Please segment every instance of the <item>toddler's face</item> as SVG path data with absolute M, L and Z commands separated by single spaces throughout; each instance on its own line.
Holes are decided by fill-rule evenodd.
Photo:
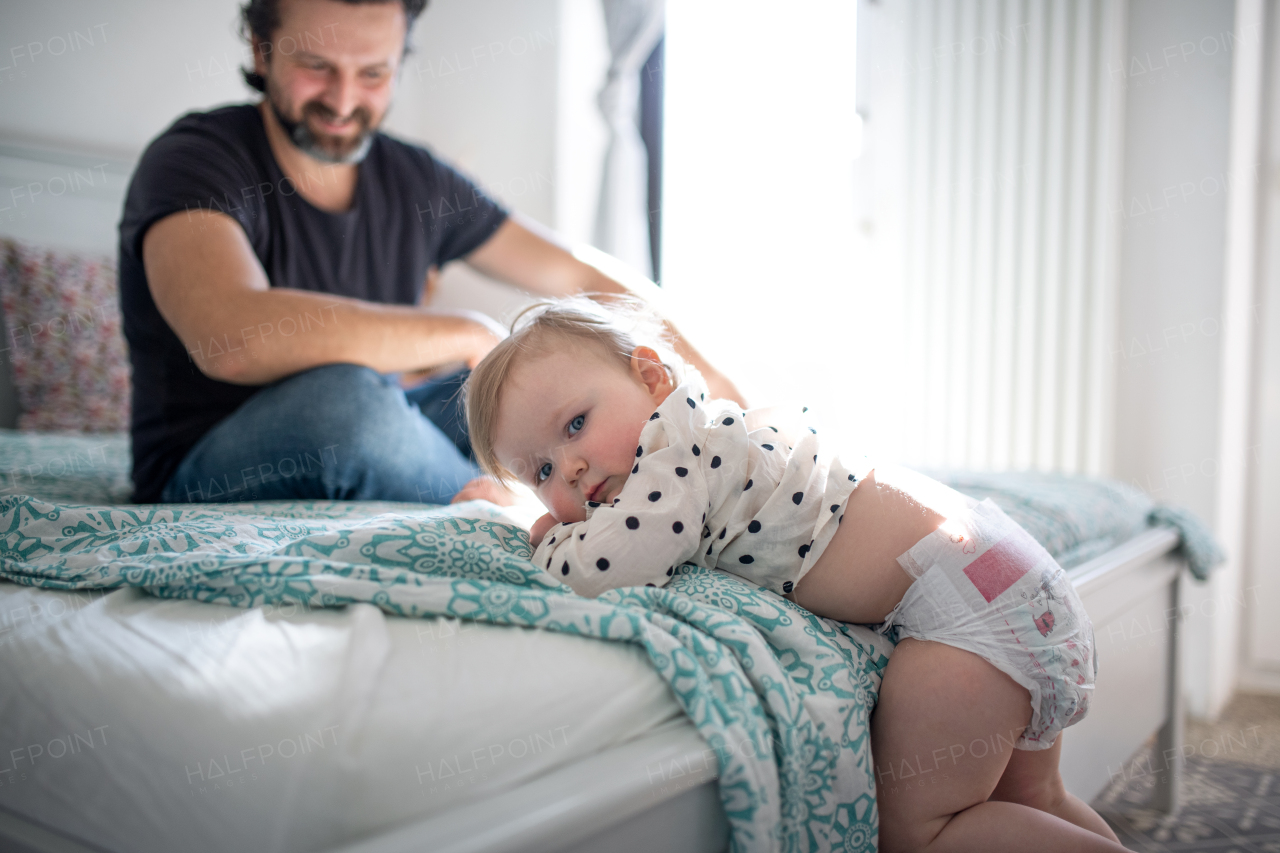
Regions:
M 493 445 L 496 458 L 521 481 L 532 488 L 557 522 L 584 521 L 587 500 L 607 504 L 617 496 L 636 462 L 639 435 L 652 412 L 670 392 L 673 386 L 655 351 L 641 346 L 632 355 L 630 370 L 617 360 L 583 345 L 575 345 L 553 352 L 537 355 L 514 366 L 503 388 L 494 428 Z

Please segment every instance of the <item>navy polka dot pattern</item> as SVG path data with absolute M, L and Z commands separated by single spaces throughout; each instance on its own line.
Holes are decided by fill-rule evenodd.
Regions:
M 572 531 L 547 538 L 535 552 L 536 565 L 559 567 L 560 579 L 580 594 L 591 596 L 620 586 L 667 585 L 685 562 L 736 573 L 779 594 L 795 585 L 802 572 L 821 555 L 844 514 L 839 511 L 869 465 L 860 459 L 858 468 L 844 465 L 829 451 L 824 455 L 816 431 L 793 410 L 774 409 L 766 417 L 742 410 L 725 401 L 706 399 L 695 371 L 650 414 L 642 425 L 633 465 L 613 503 L 586 502 L 586 521 L 569 523 Z

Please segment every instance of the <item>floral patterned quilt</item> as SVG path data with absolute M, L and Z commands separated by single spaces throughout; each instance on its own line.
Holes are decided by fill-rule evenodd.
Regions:
M 189 598 L 244 608 L 292 602 L 335 607 L 366 601 L 400 617 L 439 615 L 570 633 L 640 646 L 720 761 L 719 787 L 734 851 L 874 851 L 878 834 L 868 724 L 890 648 L 882 638 L 865 629 L 820 619 L 768 591 L 721 572 L 684 566 L 668 587 L 616 589 L 594 600 L 582 598 L 530 563 L 528 534 L 490 504 L 474 502 L 441 509 L 414 504 L 303 502 L 215 505 L 77 506 L 12 494 L 0 499 L 0 579 L 52 589 L 101 589 L 129 585 L 166 598 Z

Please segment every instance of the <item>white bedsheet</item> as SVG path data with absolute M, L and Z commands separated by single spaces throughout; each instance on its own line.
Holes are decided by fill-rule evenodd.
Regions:
M 131 588 L 98 595 L 44 591 L 0 582 L 0 807 L 108 849 L 123 851 L 315 851 L 500 791 L 650 730 L 681 714 L 668 689 L 636 648 L 548 632 L 453 621 L 397 619 L 363 603 L 340 610 L 241 610 L 204 603 L 155 599 Z

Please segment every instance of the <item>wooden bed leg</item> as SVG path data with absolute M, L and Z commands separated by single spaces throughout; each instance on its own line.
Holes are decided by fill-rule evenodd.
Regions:
M 1151 764 L 1158 768 L 1152 801 L 1152 808 L 1172 814 L 1179 810 L 1181 781 L 1184 760 L 1182 746 L 1185 740 L 1180 645 L 1181 637 L 1180 588 L 1182 572 L 1180 571 L 1171 582 L 1169 629 L 1168 633 L 1166 693 L 1165 698 L 1166 720 L 1157 732 Z

